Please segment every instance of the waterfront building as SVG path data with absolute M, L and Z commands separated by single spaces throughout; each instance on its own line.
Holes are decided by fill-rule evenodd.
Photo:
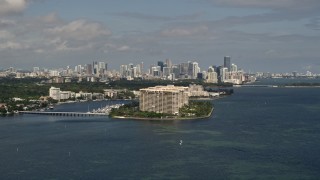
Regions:
M 226 82 L 227 81 L 229 76 L 228 75 L 228 68 L 224 67 L 220 69 L 220 81 L 222 82 Z
M 207 77 L 206 82 L 209 83 L 218 83 L 218 80 L 217 73 L 215 72 L 213 67 L 209 67 L 207 74 Z
M 60 100 L 65 100 L 71 98 L 71 93 L 73 92 L 69 91 L 60 91 Z
M 209 97 L 209 93 L 206 91 L 204 91 L 204 89 L 202 85 L 190 84 L 188 89 L 189 95 L 188 93 L 189 97 Z
M 49 95 L 52 99 L 60 101 L 60 88 L 51 87 L 49 90 Z
M 167 85 L 169 86 L 159 86 L 151 87 L 143 89 L 140 89 L 140 99 L 139 97 L 140 105 L 140 110 L 143 111 L 162 113 L 173 114 L 179 114 L 179 110 L 182 106 L 187 105 L 189 100 L 188 91 L 188 87 L 177 86 L 171 85 Z

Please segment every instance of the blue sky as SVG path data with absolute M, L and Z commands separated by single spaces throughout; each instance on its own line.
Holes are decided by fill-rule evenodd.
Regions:
M 320 1 L 316 0 L 216 0 L 93 0 L 0 0 L 0 70 L 8 67 L 27 68 L 37 66 L 51 68 L 63 67 L 89 63 L 94 60 L 107 62 L 112 69 L 119 69 L 120 64 L 137 63 L 144 62 L 147 66 L 168 58 L 175 63 L 190 61 L 198 61 L 202 70 L 206 70 L 210 65 L 222 65 L 223 57 L 227 55 L 231 56 L 233 62 L 247 71 L 255 72 L 259 71 L 270 72 L 289 72 L 293 71 L 304 72 L 308 70 L 320 74 Z

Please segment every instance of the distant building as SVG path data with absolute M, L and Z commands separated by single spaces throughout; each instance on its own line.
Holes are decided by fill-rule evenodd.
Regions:
M 52 99 L 60 101 L 61 100 L 66 100 L 71 98 L 75 98 L 75 93 L 70 91 L 61 91 L 60 88 L 51 87 L 49 90 L 49 97 L 53 98 Z
M 188 87 L 185 87 L 170 85 L 166 86 L 161 86 L 151 87 L 143 89 L 140 89 L 140 99 L 139 97 L 140 104 L 140 110 L 143 111 L 162 113 L 173 114 L 178 114 L 179 112 L 179 108 L 180 108 L 185 105 L 188 104 L 189 99 L 188 94 Z
M 204 89 L 202 85 L 190 84 L 188 89 L 189 95 L 188 93 L 189 97 L 209 97 L 209 93 L 206 91 L 204 91 Z
M 207 77 L 206 82 L 209 83 L 218 83 L 218 80 L 217 73 L 215 72 L 213 67 L 209 67 L 207 74 Z
M 60 101 L 60 88 L 51 87 L 49 90 L 49 95 L 52 99 Z
M 229 56 L 225 56 L 224 59 L 224 67 L 229 69 L 227 70 L 230 71 L 231 71 L 231 57 Z
M 228 68 L 224 67 L 220 69 L 220 80 L 221 82 L 225 82 L 229 79 L 228 72 Z

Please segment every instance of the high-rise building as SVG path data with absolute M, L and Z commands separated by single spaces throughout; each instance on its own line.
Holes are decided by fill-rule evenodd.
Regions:
M 224 67 L 220 69 L 220 76 L 221 80 L 220 78 L 221 82 L 225 82 L 229 79 L 228 76 L 228 68 Z
M 197 62 L 193 62 L 192 65 L 192 79 L 196 79 L 197 77 L 197 75 L 200 71 L 200 69 Z
M 180 75 L 188 75 L 188 73 L 189 63 L 181 63 L 180 66 Z
M 164 67 L 163 70 L 163 76 L 165 77 L 169 76 L 172 72 L 172 68 L 168 67 Z
M 140 95 L 139 102 L 140 110 L 143 111 L 162 113 L 173 114 L 179 114 L 179 109 L 183 106 L 188 104 L 189 100 L 188 91 L 188 87 L 185 87 L 170 85 L 166 86 L 161 86 L 151 87 L 143 89 L 140 89 Z
M 86 67 L 86 74 L 88 75 L 92 75 L 93 73 L 93 71 L 92 64 L 87 64 Z
M 94 75 L 98 74 L 99 70 L 98 62 L 94 61 L 93 64 L 93 74 L 96 74 Z
M 166 59 L 166 66 L 170 68 L 172 67 L 172 61 L 170 59 Z
M 230 72 L 231 68 L 231 57 L 229 56 L 225 56 L 224 59 L 224 66 L 226 69 L 227 67 Z
M 127 75 L 128 66 L 126 65 L 121 65 L 120 68 L 120 76 L 123 78 L 125 78 Z
M 172 65 L 172 69 L 171 67 L 172 71 L 172 73 L 176 76 L 174 77 L 179 77 L 180 73 L 180 70 L 178 66 L 176 65 Z
M 210 83 L 217 83 L 218 82 L 217 73 L 215 72 L 213 67 L 209 67 L 207 74 L 207 82 Z
M 163 73 L 164 62 L 163 61 L 159 61 L 158 60 L 157 65 L 161 67 L 161 69 L 160 69 Z
M 49 95 L 52 99 L 60 101 L 60 88 L 51 87 L 49 90 Z
M 238 70 L 237 65 L 233 64 L 231 64 L 231 69 L 228 70 L 232 72 L 237 72 Z

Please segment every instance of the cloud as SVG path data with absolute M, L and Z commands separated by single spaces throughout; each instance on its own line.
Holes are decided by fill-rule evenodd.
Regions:
M 12 20 L 4 19 L 0 19 L 0 28 L 5 28 L 10 27 L 16 25 L 16 22 Z
M 68 24 L 52 28 L 47 29 L 46 32 L 51 35 L 61 37 L 66 39 L 83 40 L 88 40 L 103 36 L 107 36 L 111 35 L 111 31 L 109 30 L 99 23 L 85 21 L 87 20 L 79 19 L 81 20 L 76 20 L 69 23 Z
M 10 15 L 19 14 L 23 12 L 27 5 L 26 1 L 24 0 L 0 0 L 0 15 Z
M 183 36 L 190 36 L 202 34 L 207 32 L 210 29 L 207 26 L 203 25 L 196 27 L 176 27 L 168 29 L 163 30 L 161 33 L 162 36 L 170 37 Z
M 12 33 L 8 31 L 4 30 L 0 30 L 0 40 L 3 39 L 11 39 L 15 37 L 16 36 Z
M 11 50 L 19 50 L 28 48 L 28 46 L 22 44 L 22 43 L 11 41 L 7 41 L 3 43 L 0 43 L 0 50 L 8 49 Z
M 316 18 L 311 19 L 309 23 L 305 25 L 307 26 L 306 27 L 310 28 L 314 30 L 320 30 L 320 17 L 316 17 Z
M 202 13 L 186 14 L 188 15 L 175 16 L 171 17 L 167 16 L 160 16 L 148 14 L 145 14 L 137 12 L 123 12 L 121 13 L 112 13 L 111 15 L 121 16 L 121 17 L 139 19 L 139 20 L 154 21 L 170 21 L 187 20 L 194 20 L 198 18 L 202 15 Z

